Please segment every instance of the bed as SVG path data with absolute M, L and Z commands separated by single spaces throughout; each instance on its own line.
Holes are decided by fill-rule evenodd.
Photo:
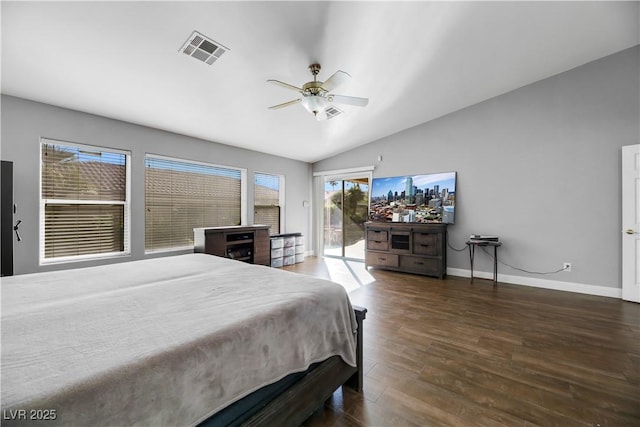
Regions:
M 113 426 L 144 425 L 296 425 L 304 420 L 344 382 L 359 390 L 362 386 L 362 321 L 367 310 L 353 307 L 343 287 L 325 280 L 204 254 L 190 254 L 86 268 L 2 278 L 1 404 L 3 425 L 27 425 L 31 424 Z M 243 416 L 231 422 L 219 416 L 236 407 Z M 258 395 L 247 407 L 242 404 Z

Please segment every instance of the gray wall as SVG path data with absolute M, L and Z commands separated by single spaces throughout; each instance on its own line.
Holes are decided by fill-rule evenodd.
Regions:
M 310 164 L 197 139 L 111 119 L 3 95 L 1 101 L 2 137 L 0 153 L 2 160 L 14 161 L 14 199 L 18 209 L 15 220 L 21 219 L 21 242 L 14 242 L 14 261 L 16 274 L 84 266 L 144 258 L 144 156 L 147 152 L 157 154 L 248 169 L 248 223 L 253 222 L 253 172 L 258 171 L 285 175 L 286 218 L 285 231 L 310 235 L 310 209 L 303 207 L 303 200 L 310 200 Z M 39 137 L 98 146 L 129 150 L 132 154 L 131 257 L 119 259 L 52 265 L 40 267 L 38 263 L 39 219 Z
M 313 171 L 333 170 L 375 164 L 374 177 L 449 171 L 457 171 L 456 224 L 449 227 L 449 240 L 452 247 L 461 248 L 471 233 L 494 234 L 500 236 L 504 246 L 499 250 L 499 260 L 529 271 L 547 272 L 561 269 L 563 261 L 572 262 L 572 271 L 541 276 L 527 273 L 501 265 L 499 269 L 502 274 L 615 288 L 621 288 L 621 146 L 640 143 L 639 116 L 640 47 L 632 48 L 552 77 L 314 164 Z M 449 249 L 449 268 L 469 269 L 468 253 Z M 478 269 L 492 272 L 490 257 L 480 254 Z

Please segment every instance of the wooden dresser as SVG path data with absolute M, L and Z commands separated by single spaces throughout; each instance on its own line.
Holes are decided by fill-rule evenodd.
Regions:
M 266 265 L 270 265 L 270 247 L 269 230 L 270 226 L 266 225 L 253 225 L 251 226 L 240 226 L 197 228 L 194 229 L 194 251 L 238 260 L 254 264 Z
M 379 268 L 438 277 L 443 278 L 446 274 L 446 258 L 447 224 L 399 223 L 387 223 L 369 222 L 365 224 L 366 246 L 365 265 Z

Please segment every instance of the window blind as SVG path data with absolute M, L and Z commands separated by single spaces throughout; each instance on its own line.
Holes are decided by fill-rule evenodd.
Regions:
M 236 225 L 241 225 L 241 200 L 242 170 L 161 157 L 146 156 L 145 164 L 145 250 L 153 251 L 193 246 L 193 228 Z
M 124 241 L 123 237 L 124 225 L 124 205 L 82 205 L 74 204 L 68 205 L 54 204 L 45 206 L 45 258 L 55 258 L 84 255 L 98 254 L 124 251 Z
M 41 262 L 47 262 L 127 253 L 129 239 L 126 225 L 128 221 L 127 178 L 127 164 L 128 154 L 105 150 L 95 147 L 72 145 L 47 140 L 42 143 L 41 160 Z
M 258 224 L 271 225 L 270 234 L 280 234 L 280 224 L 281 220 L 280 213 L 280 192 L 281 176 L 277 175 L 256 172 L 254 176 L 254 223 Z

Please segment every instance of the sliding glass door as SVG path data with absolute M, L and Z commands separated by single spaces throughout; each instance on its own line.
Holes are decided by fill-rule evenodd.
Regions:
M 326 177 L 324 183 L 324 255 L 354 259 L 364 259 L 364 246 L 365 242 L 364 225 L 368 217 L 369 199 L 369 176 L 351 176 L 349 177 Z

